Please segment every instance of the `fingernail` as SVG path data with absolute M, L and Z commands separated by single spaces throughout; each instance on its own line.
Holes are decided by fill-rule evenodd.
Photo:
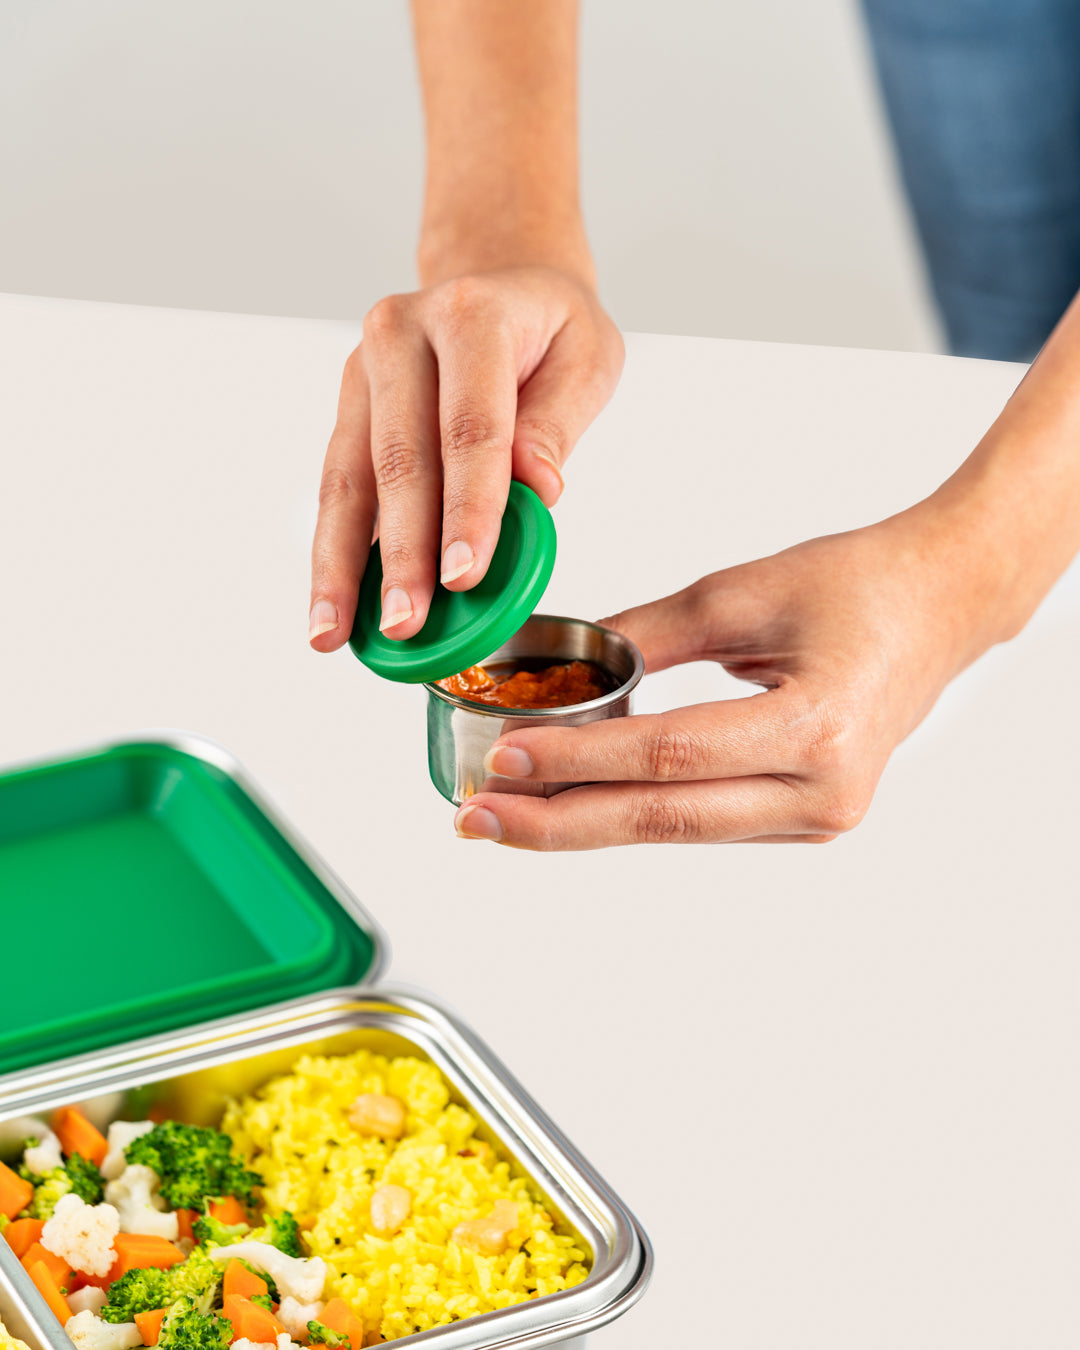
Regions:
M 467 543 L 460 541 L 455 541 L 446 548 L 443 556 L 440 580 L 444 586 L 465 574 L 473 565 L 475 561 L 474 553 Z
M 413 607 L 408 593 L 402 587 L 391 587 L 383 597 L 382 606 L 382 617 L 379 628 L 383 631 L 409 618 L 413 613 Z
M 338 623 L 338 613 L 335 605 L 328 600 L 320 599 L 314 603 L 311 609 L 309 619 L 309 641 L 337 627 Z
M 535 766 L 527 751 L 514 747 L 500 747 L 496 746 L 486 755 L 483 766 L 485 773 L 508 778 L 521 778 L 533 776 Z
M 534 450 L 534 458 L 544 466 L 543 477 L 549 480 L 547 489 L 538 494 L 547 506 L 554 505 L 564 490 L 565 482 L 559 466 L 555 460 L 548 454 L 539 450 Z
M 503 834 L 501 824 L 493 812 L 482 806 L 466 804 L 460 809 L 455 818 L 454 825 L 459 837 L 483 839 L 496 842 L 501 841 Z

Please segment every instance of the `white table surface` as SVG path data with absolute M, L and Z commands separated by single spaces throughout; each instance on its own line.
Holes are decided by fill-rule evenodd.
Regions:
M 20 761 L 160 725 L 199 731 L 225 744 L 386 926 L 395 947 L 391 975 L 442 995 L 482 1033 L 637 1213 L 656 1243 L 657 1274 L 644 1302 L 594 1339 L 611 1350 L 688 1344 L 767 1348 L 1074 1346 L 1080 1317 L 1079 891 L 1076 871 L 1080 574 L 1067 574 L 1022 636 L 966 672 L 892 761 L 865 823 L 830 847 L 652 848 L 542 857 L 455 839 L 450 810 L 426 780 L 423 693 L 378 681 L 346 652 L 320 658 L 306 647 L 307 561 L 319 471 L 342 365 L 360 326 L 11 298 L 0 300 L 0 760 Z M 935 357 L 633 335 L 622 388 L 575 454 L 557 516 L 561 554 L 543 609 L 593 618 L 667 592 L 705 572 L 890 513 L 932 489 L 962 459 L 1018 380 L 1019 368 Z M 639 705 L 645 710 L 746 689 L 708 666 L 648 678 Z

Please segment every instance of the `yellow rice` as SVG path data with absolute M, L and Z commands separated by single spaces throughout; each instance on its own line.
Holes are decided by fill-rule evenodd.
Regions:
M 364 1321 L 366 1333 L 379 1332 L 388 1340 L 569 1288 L 587 1278 L 585 1255 L 570 1237 L 555 1232 L 551 1217 L 531 1194 L 525 1179 L 511 1177 L 509 1166 L 476 1136 L 477 1118 L 451 1100 L 445 1080 L 433 1065 L 414 1057 L 389 1058 L 364 1050 L 344 1056 L 300 1058 L 291 1073 L 272 1080 L 255 1094 L 228 1105 L 222 1125 L 246 1163 L 265 1177 L 264 1202 L 269 1213 L 291 1210 L 300 1222 L 310 1254 L 325 1257 L 330 1269 L 325 1296 L 342 1296 Z M 517 1204 L 519 1223 L 504 1254 L 484 1257 L 451 1241 L 452 1229 L 461 1221 L 488 1216 L 500 1198 Z M 408 1110 L 404 1137 L 395 1141 L 360 1135 L 348 1122 L 348 1108 L 360 1093 L 390 1094 L 404 1101 Z M 373 1190 L 385 1182 L 408 1188 L 413 1208 L 399 1231 L 388 1239 L 373 1232 L 369 1211 Z
M 0 1350 L 29 1350 L 24 1342 L 12 1336 L 0 1320 Z

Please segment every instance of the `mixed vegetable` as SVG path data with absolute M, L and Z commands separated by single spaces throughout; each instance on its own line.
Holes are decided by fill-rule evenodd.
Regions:
M 13 1167 L 0 1162 L 0 1231 L 79 1350 L 133 1350 L 142 1345 L 171 1350 L 293 1350 L 318 1343 L 336 1350 L 362 1350 L 365 1342 L 363 1323 L 340 1297 L 322 1301 L 328 1266 L 320 1257 L 304 1257 L 297 1222 L 290 1213 L 260 1217 L 257 1190 L 263 1179 L 235 1157 L 229 1136 L 217 1130 L 167 1121 L 113 1122 L 104 1136 L 76 1106 L 58 1110 L 50 1123 L 27 1121 L 21 1162 Z

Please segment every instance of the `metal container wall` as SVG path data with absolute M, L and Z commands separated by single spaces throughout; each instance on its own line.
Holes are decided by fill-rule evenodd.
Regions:
M 107 1115 L 120 1114 L 127 1091 L 153 1085 L 155 1100 L 176 1117 L 204 1124 L 217 1123 L 226 1093 L 247 1092 L 288 1067 L 303 1050 L 340 1054 L 362 1046 L 382 1052 L 414 1054 L 433 1063 L 449 1081 L 452 1095 L 481 1121 L 480 1131 L 543 1198 L 545 1205 L 590 1255 L 590 1274 L 582 1284 L 549 1296 L 403 1338 L 451 1350 L 492 1350 L 496 1347 L 537 1347 L 557 1342 L 579 1348 L 585 1333 L 621 1314 L 641 1296 L 649 1278 L 652 1258 L 648 1240 L 628 1210 L 480 1039 L 449 1012 L 417 992 L 392 988 L 373 990 L 365 987 L 312 997 L 0 1077 L 0 1120 L 41 1113 L 78 1100 Z M 71 1350 L 69 1343 L 12 1253 L 0 1242 L 0 1317 L 11 1305 L 9 1330 L 27 1340 L 33 1350 Z
M 31 1350 L 72 1350 L 72 1343 L 64 1332 L 18 1260 L 6 1243 L 0 1240 L 0 1321 L 11 1335 L 25 1342 Z
M 470 796 L 483 790 L 548 797 L 571 787 L 574 783 L 509 780 L 485 774 L 484 759 L 498 738 L 512 731 L 550 725 L 575 726 L 630 714 L 631 696 L 643 673 L 643 659 L 634 644 L 620 634 L 583 620 L 535 614 L 509 641 L 488 658 L 489 662 L 532 659 L 553 663 L 588 661 L 599 666 L 618 683 L 610 693 L 587 703 L 558 708 L 513 710 L 487 705 L 459 697 L 436 684 L 425 684 L 428 695 L 427 726 L 429 769 L 433 785 L 452 803 L 459 806 Z

